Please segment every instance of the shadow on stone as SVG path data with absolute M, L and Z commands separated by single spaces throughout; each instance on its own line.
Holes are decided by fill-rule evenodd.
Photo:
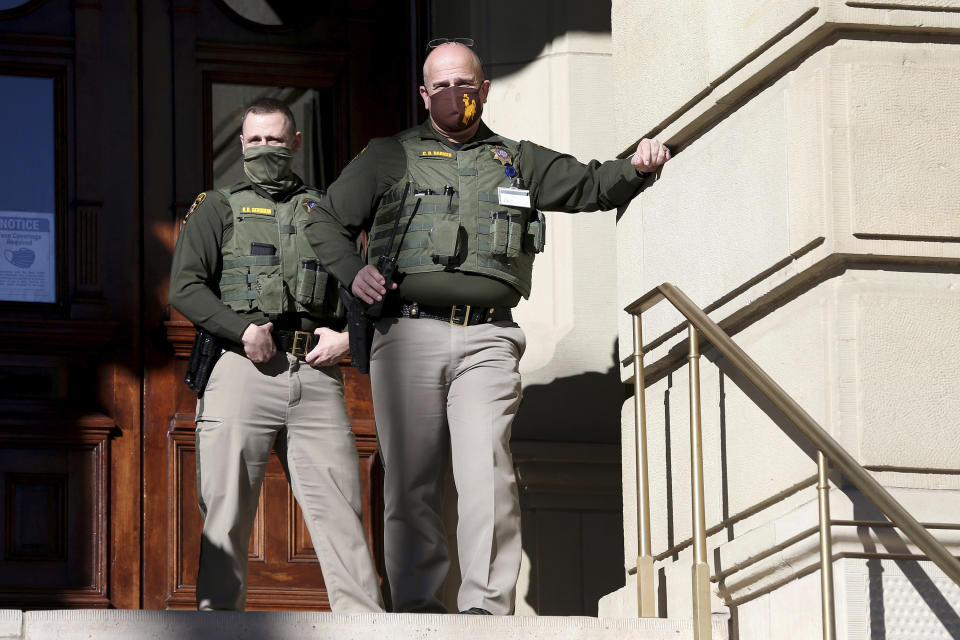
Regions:
M 539 615 L 597 615 L 598 599 L 624 586 L 622 496 L 620 454 L 620 412 L 627 395 L 615 363 L 605 373 L 589 372 L 527 387 L 513 430 L 512 445 L 522 512 L 523 548 L 530 565 L 527 590 L 518 594 Z M 618 353 L 614 343 L 612 362 Z

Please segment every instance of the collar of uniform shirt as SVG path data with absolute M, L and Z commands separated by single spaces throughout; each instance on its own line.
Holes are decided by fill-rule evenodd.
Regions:
M 452 143 L 444 136 L 438 133 L 434 128 L 429 118 L 421 124 L 420 131 L 420 135 L 421 139 L 431 139 L 436 140 L 449 147 L 456 150 L 464 149 L 481 144 L 502 144 L 502 137 L 491 131 L 487 125 L 481 120 L 479 127 L 473 138 L 467 142 L 459 145 Z

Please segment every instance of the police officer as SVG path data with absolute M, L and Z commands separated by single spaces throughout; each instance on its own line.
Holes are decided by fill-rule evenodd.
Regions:
M 335 282 L 324 271 L 303 233 L 305 224 L 316 215 L 321 192 L 307 186 L 292 171 L 293 154 L 301 148 L 301 135 L 285 102 L 259 98 L 244 112 L 241 141 L 246 179 L 230 187 L 200 194 L 187 213 L 173 256 L 169 301 L 193 323 L 217 337 L 226 350 L 217 362 L 197 406 L 197 465 L 199 500 L 204 522 L 197 586 L 198 609 L 243 610 L 246 598 L 248 547 L 263 478 L 272 449 L 276 447 L 305 520 L 322 569 L 332 609 L 337 612 L 383 611 L 378 582 L 362 526 L 359 466 L 338 363 L 347 350 L 347 338 L 338 328 Z
M 491 87 L 469 42 L 436 41 L 424 64 L 424 84 L 418 89 L 430 116 L 423 124 L 386 139 L 373 139 L 330 188 L 307 232 L 322 261 L 341 282 L 350 283 L 353 294 L 369 304 L 385 298 L 383 317 L 375 327 L 370 365 L 378 435 L 385 465 L 385 560 L 395 611 L 444 611 L 437 595 L 447 573 L 448 560 L 440 511 L 445 465 L 451 460 L 458 497 L 457 539 L 462 581 L 458 594 L 458 609 L 466 613 L 511 614 L 521 558 L 520 511 L 509 442 L 511 426 L 522 396 L 518 364 L 526 345 L 523 331 L 512 321 L 511 308 L 530 293 L 533 258 L 543 247 L 545 221 L 539 210 L 571 212 L 617 208 L 638 194 L 645 175 L 670 159 L 669 150 L 656 140 L 643 139 L 631 159 L 584 163 L 524 140 L 519 143 L 492 132 L 479 118 Z M 374 265 L 388 248 L 403 277 L 387 283 Z M 369 229 L 367 264 L 355 253 L 354 237 Z M 390 246 L 398 215 L 400 234 Z

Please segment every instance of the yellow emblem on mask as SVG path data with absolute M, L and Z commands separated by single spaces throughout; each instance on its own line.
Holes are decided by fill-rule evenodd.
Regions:
M 476 100 L 470 100 L 468 95 L 464 93 L 462 100 L 465 106 L 465 110 L 462 122 L 465 126 L 472 120 L 476 113 Z

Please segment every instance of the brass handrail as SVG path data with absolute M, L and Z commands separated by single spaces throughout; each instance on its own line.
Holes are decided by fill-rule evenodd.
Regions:
M 818 476 L 817 489 L 818 493 L 821 579 L 821 609 L 824 640 L 834 640 L 836 633 L 833 574 L 832 567 L 832 540 L 828 475 L 828 463 L 823 452 L 818 450 L 817 454 Z
M 687 320 L 691 329 L 691 366 L 697 331 L 755 385 L 817 448 L 822 456 L 836 467 L 894 523 L 919 548 L 956 583 L 960 586 L 960 562 L 938 541 L 865 469 L 716 324 L 680 290 L 672 284 L 664 283 L 627 306 L 624 311 L 634 316 L 634 341 L 640 338 L 640 315 L 666 298 Z M 820 504 L 822 564 L 830 561 L 829 506 L 827 502 L 826 465 L 820 464 L 818 476 L 818 492 Z M 832 581 L 826 585 L 827 576 L 822 576 L 824 627 L 825 637 L 832 637 L 833 621 L 825 618 L 832 615 Z M 649 519 L 649 497 L 638 493 L 638 520 L 643 513 Z M 635 343 L 635 378 L 642 375 L 642 345 Z M 709 603 L 694 603 L 694 607 L 701 617 L 709 614 Z M 705 544 L 705 530 L 693 532 L 703 540 L 693 540 L 694 548 Z M 641 575 L 638 569 L 638 591 L 653 589 L 653 585 L 640 586 Z M 648 486 L 648 479 L 638 479 L 638 486 Z M 643 447 L 645 456 L 646 442 L 640 443 L 638 430 L 637 447 Z M 695 629 L 704 622 L 695 620 Z
M 650 501 L 649 497 L 647 443 L 645 415 L 645 387 L 643 373 L 642 331 L 639 314 L 633 318 L 634 367 L 637 374 L 634 378 L 635 420 L 635 461 L 637 472 L 637 496 L 638 510 L 637 515 L 638 549 L 637 566 L 638 612 L 640 617 L 656 617 L 655 593 L 653 585 L 655 580 L 649 508 Z M 640 505 L 645 506 L 641 511 Z
M 700 355 L 698 331 L 691 323 L 688 328 L 689 332 L 689 392 L 692 513 L 693 552 L 692 579 L 692 592 L 694 636 L 697 640 L 711 637 L 710 567 L 707 558 L 702 436 L 699 363 Z

